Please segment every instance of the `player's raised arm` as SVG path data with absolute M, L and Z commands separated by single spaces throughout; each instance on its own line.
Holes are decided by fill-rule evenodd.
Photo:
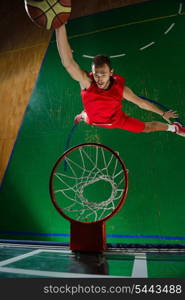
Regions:
M 162 117 L 167 121 L 170 122 L 170 118 L 177 118 L 178 116 L 177 112 L 170 110 L 166 112 L 163 111 L 154 104 L 137 96 L 130 88 L 126 87 L 125 86 L 123 94 L 123 98 L 131 102 L 132 102 L 140 107 L 140 108 L 151 111 L 155 113 L 160 115 Z
M 56 29 L 56 38 L 58 50 L 61 60 L 62 63 L 65 68 L 72 78 L 78 81 L 85 88 L 89 83 L 89 79 L 85 71 L 82 70 L 76 62 L 73 57 L 72 51 L 68 41 L 65 25 L 62 26 Z

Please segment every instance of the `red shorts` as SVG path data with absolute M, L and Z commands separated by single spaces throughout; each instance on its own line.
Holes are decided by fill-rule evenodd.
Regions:
M 117 128 L 133 132 L 138 133 L 144 131 L 145 125 L 145 123 L 144 122 L 137 119 L 129 116 L 122 112 L 123 114 L 115 121 L 111 124 L 91 123 L 93 125 L 101 127 L 110 129 Z

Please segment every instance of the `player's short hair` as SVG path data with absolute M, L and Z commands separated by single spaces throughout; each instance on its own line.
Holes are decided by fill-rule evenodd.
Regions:
M 109 57 L 104 55 L 97 55 L 93 58 L 92 62 L 92 66 L 94 65 L 96 67 L 100 67 L 104 65 L 105 64 L 107 64 L 111 71 L 112 69 L 112 67 L 111 62 Z

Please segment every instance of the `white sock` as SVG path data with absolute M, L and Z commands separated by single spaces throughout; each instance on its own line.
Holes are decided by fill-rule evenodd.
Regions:
M 176 132 L 176 126 L 174 125 L 169 125 L 168 123 L 168 127 L 167 131 Z

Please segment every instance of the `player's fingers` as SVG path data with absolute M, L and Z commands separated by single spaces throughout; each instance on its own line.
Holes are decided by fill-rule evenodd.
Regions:
M 178 113 L 175 111 L 170 110 L 167 112 L 170 117 L 178 117 Z
M 173 114 L 174 117 L 178 117 L 178 114 Z
M 176 114 L 177 112 L 178 111 L 169 110 L 168 113 L 172 114 Z

